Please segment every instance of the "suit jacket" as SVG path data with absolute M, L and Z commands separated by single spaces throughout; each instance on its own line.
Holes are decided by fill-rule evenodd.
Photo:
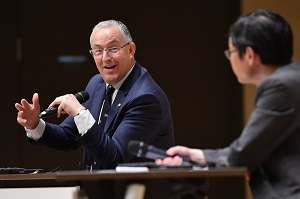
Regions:
M 209 150 L 204 150 L 205 156 L 210 165 L 219 166 L 247 166 L 250 172 L 250 185 L 254 199 L 293 199 L 300 198 L 300 63 L 296 62 L 279 68 L 270 76 L 261 83 L 257 88 L 254 109 L 247 124 L 244 129 L 240 137 L 233 141 L 229 147 L 223 149 Z
M 55 149 L 64 151 L 71 150 L 83 145 L 84 151 L 84 156 L 83 161 L 85 168 L 93 167 L 93 169 L 107 169 L 114 168 L 118 163 L 127 162 L 144 161 L 129 154 L 127 150 L 127 145 L 130 140 L 139 140 L 163 149 L 167 149 L 174 145 L 174 138 L 173 121 L 169 102 L 164 92 L 152 78 L 146 69 L 136 63 L 131 73 L 126 79 L 119 90 L 113 104 L 103 130 L 98 123 L 98 119 L 106 88 L 106 84 L 100 74 L 93 76 L 90 80 L 85 90 L 89 93 L 90 97 L 83 105 L 91 112 L 96 121 L 92 128 L 82 136 L 79 134 L 73 118 L 69 116 L 59 125 L 47 123 L 43 136 L 38 142 Z

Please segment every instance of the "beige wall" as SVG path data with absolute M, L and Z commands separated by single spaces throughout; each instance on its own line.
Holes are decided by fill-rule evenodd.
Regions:
M 300 22 L 299 24 L 300 16 L 300 11 L 299 13 L 300 5 L 300 1 L 298 0 L 261 0 L 241 0 L 241 12 L 246 13 L 256 9 L 262 8 L 274 10 L 283 16 L 290 24 L 293 30 L 294 36 L 294 55 L 293 60 L 300 60 Z M 254 86 L 247 85 L 243 87 L 244 119 L 245 124 L 253 107 L 255 90 Z

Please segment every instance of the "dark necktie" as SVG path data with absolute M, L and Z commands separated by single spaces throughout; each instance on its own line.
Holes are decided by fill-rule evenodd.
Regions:
M 106 91 L 106 95 L 104 103 L 102 110 L 101 116 L 100 119 L 102 125 L 104 128 L 105 123 L 111 108 L 112 96 L 113 93 L 115 89 L 113 86 L 109 85 L 108 84 Z

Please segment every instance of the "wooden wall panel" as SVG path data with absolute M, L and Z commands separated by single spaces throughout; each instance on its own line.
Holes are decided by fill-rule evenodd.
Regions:
M 15 166 L 32 167 L 39 167 L 50 170 L 60 166 L 64 169 L 76 169 L 81 158 L 81 150 L 67 153 L 60 153 L 43 147 L 30 145 L 25 137 L 24 129 L 17 124 L 14 103 L 19 101 L 22 96 L 31 101 L 32 93 L 39 92 L 42 109 L 47 107 L 50 102 L 57 96 L 67 93 L 74 93 L 83 89 L 91 75 L 98 73 L 92 59 L 88 53 L 89 48 L 89 36 L 94 25 L 101 20 L 114 18 L 122 21 L 128 26 L 137 45 L 137 61 L 148 69 L 154 78 L 166 92 L 171 103 L 174 120 L 176 143 L 196 147 L 220 147 L 225 146 L 238 136 L 242 127 L 242 119 L 241 88 L 231 70 L 229 63 L 225 58 L 223 52 L 227 47 L 227 31 L 230 25 L 239 14 L 239 0 L 213 1 L 202 1 L 192 0 L 187 2 L 167 0 L 141 1 L 137 0 L 89 1 L 74 0 L 70 1 L 54 1 L 46 0 L 41 3 L 16 0 L 10 11 L 5 16 L 6 21 L 5 27 L 8 31 L 7 42 L 15 43 L 15 37 L 20 37 L 22 46 L 22 58 L 16 62 L 15 55 L 15 45 L 10 45 L 9 50 L 0 48 L 1 55 L 5 54 L 9 57 L 2 66 L 9 68 L 11 74 L 3 73 L 1 80 L 3 88 L 10 97 L 1 98 L 1 104 L 5 106 L 7 115 L 3 115 L 2 138 L 0 151 L 10 150 L 10 155 L 2 155 L 4 163 Z M 83 57 L 83 62 L 65 64 L 57 61 L 61 55 L 73 55 Z M 50 117 L 49 121 L 59 123 L 58 119 Z

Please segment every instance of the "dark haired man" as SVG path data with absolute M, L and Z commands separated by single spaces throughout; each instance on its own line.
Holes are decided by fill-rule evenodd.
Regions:
M 249 119 L 240 136 L 227 147 L 218 149 L 194 149 L 182 146 L 171 147 L 167 152 L 170 156 L 178 155 L 186 156 L 202 165 L 219 167 L 242 166 L 246 166 L 250 172 L 250 186 L 255 199 L 292 199 L 300 198 L 300 150 L 300 63 L 291 61 L 293 53 L 293 37 L 291 27 L 281 15 L 269 10 L 259 9 L 242 16 L 230 27 L 228 43 L 229 49 L 225 51 L 225 55 L 230 61 L 234 73 L 241 84 L 252 84 L 256 86 L 255 107 Z M 159 164 L 181 164 L 182 160 L 179 156 L 175 156 L 174 158 L 170 157 L 160 160 L 155 160 Z

